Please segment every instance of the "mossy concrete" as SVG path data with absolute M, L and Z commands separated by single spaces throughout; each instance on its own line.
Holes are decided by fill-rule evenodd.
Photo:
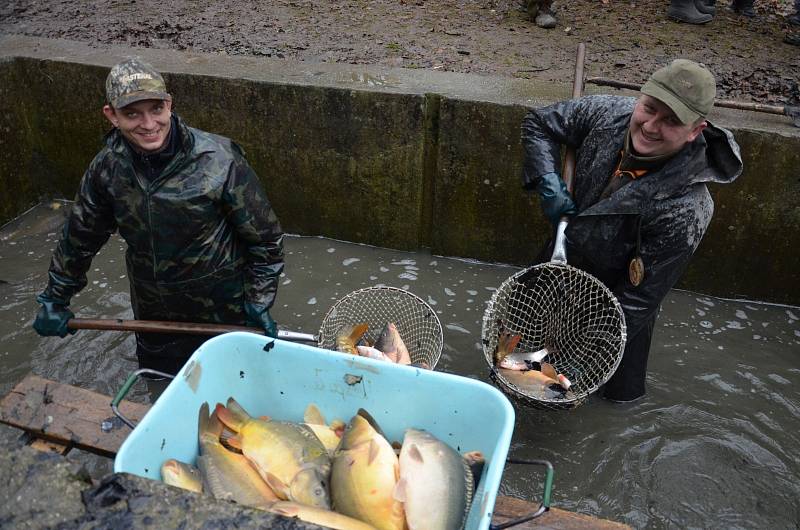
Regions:
M 86 166 L 97 151 L 108 126 L 101 114 L 104 79 L 109 67 L 126 56 L 140 55 L 164 73 L 178 112 L 191 125 L 231 137 L 242 145 L 260 177 L 287 232 L 324 236 L 406 250 L 428 247 L 437 254 L 525 265 L 532 260 L 551 232 L 535 200 L 520 188 L 522 149 L 519 138 L 521 122 L 527 109 L 570 97 L 570 84 L 552 85 L 526 80 L 364 66 L 295 63 L 279 60 L 145 49 L 93 48 L 81 43 L 5 35 L 0 38 L 0 113 L 4 134 L 0 162 L 0 220 L 7 220 L 43 195 L 71 197 Z M 800 131 L 785 117 L 716 108 L 710 119 L 733 130 L 742 148 L 746 171 L 733 186 L 711 186 L 717 209 L 709 231 L 680 286 L 709 294 L 791 303 L 800 303 L 800 233 L 797 229 L 800 213 Z

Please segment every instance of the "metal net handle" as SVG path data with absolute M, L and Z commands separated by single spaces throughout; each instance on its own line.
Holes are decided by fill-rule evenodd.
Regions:
M 379 306 L 385 300 L 398 297 L 404 301 L 404 308 L 413 313 L 408 320 L 415 322 L 425 322 L 426 326 L 415 324 L 411 326 L 410 333 L 403 338 L 409 348 L 413 362 L 424 361 L 433 370 L 440 359 L 443 346 L 443 328 L 437 314 L 425 301 L 407 290 L 389 286 L 375 286 L 356 290 L 339 299 L 328 311 L 324 317 L 318 333 L 318 347 L 329 348 L 335 344 L 337 331 L 344 323 L 335 323 L 342 308 L 359 308 L 358 317 L 352 317 L 345 323 L 351 325 L 359 321 L 375 321 L 374 316 L 382 313 Z M 407 337 L 417 338 L 411 343 L 415 345 L 420 341 L 416 336 L 422 334 L 426 345 L 428 345 L 427 352 L 422 354 L 408 342 Z M 389 320 L 387 317 L 376 319 L 380 321 Z

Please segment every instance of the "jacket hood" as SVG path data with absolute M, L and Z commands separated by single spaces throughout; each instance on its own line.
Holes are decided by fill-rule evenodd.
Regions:
M 708 122 L 708 126 L 701 135 L 705 148 L 705 154 L 708 165 L 708 169 L 697 175 L 695 182 L 731 183 L 742 173 L 743 167 L 740 148 L 730 131 Z

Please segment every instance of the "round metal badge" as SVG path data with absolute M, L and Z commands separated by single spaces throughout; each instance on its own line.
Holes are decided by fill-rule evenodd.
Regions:
M 640 256 L 636 256 L 630 261 L 629 266 L 629 279 L 632 285 L 635 287 L 640 285 L 644 278 L 644 265 L 643 261 Z

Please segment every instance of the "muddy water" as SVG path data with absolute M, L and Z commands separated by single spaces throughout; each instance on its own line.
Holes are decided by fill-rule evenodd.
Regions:
M 623 522 L 638 528 L 796 528 L 800 522 L 800 420 L 800 308 L 722 300 L 688 292 L 673 291 L 666 299 L 653 342 L 647 396 L 637 403 L 619 406 L 593 397 L 571 412 L 545 412 L 518 408 L 511 456 L 551 460 L 555 468 L 553 506 Z M 517 268 L 443 258 L 423 252 L 407 253 L 318 238 L 287 237 L 285 269 L 274 314 L 282 328 L 315 333 L 330 305 L 354 289 L 380 284 L 406 288 L 429 302 L 445 327 L 445 348 L 438 368 L 487 381 L 488 372 L 479 344 L 481 314 L 494 289 Z M 136 366 L 132 336 L 125 333 L 84 331 L 64 339 L 38 337 L 30 327 L 37 307 L 34 298 L 46 281 L 46 272 L 64 209 L 41 206 L 2 228 L 0 236 L 0 392 L 4 396 L 27 372 L 113 395 Z M 131 317 L 123 257 L 124 243 L 115 235 L 92 263 L 88 287 L 73 300 L 72 308 L 79 317 Z M 500 492 L 531 500 L 540 499 L 542 476 L 535 470 L 508 465 Z M 97 476 L 110 471 L 109 462 L 75 451 Z M 145 388 L 134 388 L 132 399 L 148 402 L 150 396 Z M 3 438 L 17 437 L 16 430 L 2 429 Z

